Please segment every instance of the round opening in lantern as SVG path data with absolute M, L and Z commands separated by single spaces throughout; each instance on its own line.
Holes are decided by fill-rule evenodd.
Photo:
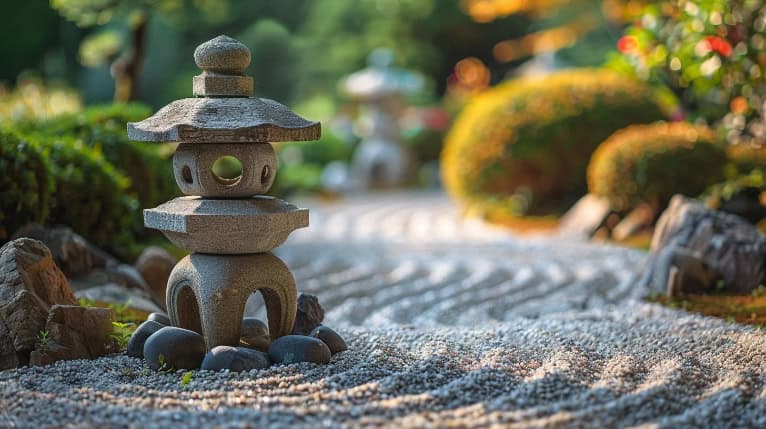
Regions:
M 234 186 L 241 180 L 243 168 L 241 161 L 233 156 L 223 156 L 217 159 L 216 159 L 212 166 L 213 177 L 221 184 L 225 186 Z
M 190 167 L 186 165 L 184 165 L 181 172 L 182 176 L 183 179 L 185 183 L 191 184 L 193 183 L 193 179 Z

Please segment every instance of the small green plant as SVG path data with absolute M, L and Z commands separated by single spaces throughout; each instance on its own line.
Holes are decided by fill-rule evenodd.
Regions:
M 181 385 L 185 387 L 190 383 L 192 379 L 193 373 L 192 371 L 188 371 L 184 373 L 181 380 Z
M 113 328 L 108 337 L 115 342 L 116 342 L 120 349 L 120 350 L 124 350 L 127 346 L 135 327 L 133 323 L 112 322 L 112 326 Z
M 175 370 L 167 361 L 164 355 L 163 354 L 159 354 L 158 359 L 159 365 L 160 363 L 160 369 L 159 367 L 158 372 L 165 373 L 169 373 L 174 371 Z
M 38 334 L 38 339 L 41 347 L 43 348 L 47 347 L 47 346 L 49 342 L 49 332 L 46 330 L 40 330 Z

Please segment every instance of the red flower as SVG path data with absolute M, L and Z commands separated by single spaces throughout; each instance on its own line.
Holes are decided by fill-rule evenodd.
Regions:
M 732 47 L 730 43 L 724 39 L 716 36 L 708 36 L 704 39 L 710 48 L 710 49 L 716 52 L 722 56 L 727 57 L 732 54 Z
M 617 49 L 621 52 L 625 53 L 629 53 L 635 51 L 638 45 L 636 38 L 632 36 L 623 36 L 618 40 L 617 45 Z

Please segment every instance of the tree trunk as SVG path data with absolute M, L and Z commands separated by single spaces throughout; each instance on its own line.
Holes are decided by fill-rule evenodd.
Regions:
M 131 51 L 127 56 L 123 56 L 117 59 L 111 66 L 112 74 L 115 79 L 115 87 L 114 102 L 124 102 L 133 101 L 138 99 L 138 79 L 142 67 L 145 54 L 146 44 L 146 36 L 148 24 L 148 18 L 146 14 L 142 14 L 132 28 L 131 37 Z

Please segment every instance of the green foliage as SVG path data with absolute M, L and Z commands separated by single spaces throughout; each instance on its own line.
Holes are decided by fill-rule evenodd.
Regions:
M 29 222 L 43 223 L 47 219 L 50 208 L 50 195 L 53 188 L 53 182 L 49 172 L 50 167 L 45 159 L 34 145 L 13 133 L 0 130 L 0 188 L 0 238 L 11 234 L 18 228 Z
M 328 130 L 323 130 L 320 140 L 313 142 L 301 142 L 283 143 L 276 145 L 278 156 L 279 170 L 269 194 L 283 197 L 293 193 L 318 191 L 321 184 L 321 175 L 324 166 L 333 161 L 351 161 L 352 147 Z
M 296 42 L 287 28 L 273 20 L 263 19 L 254 24 L 238 37 L 240 41 L 250 48 L 252 56 L 255 60 L 248 69 L 249 74 L 255 77 L 255 91 L 258 96 L 278 100 L 290 100 L 295 90 L 295 84 L 300 70 L 296 65 L 300 59 Z
M 583 69 L 556 73 L 544 78 L 524 78 L 504 83 L 474 98 L 459 115 L 447 136 L 442 154 L 442 176 L 446 188 L 452 196 L 471 206 L 479 206 L 482 201 L 507 200 L 515 214 L 538 214 L 545 212 L 546 205 L 582 194 L 586 188 L 586 167 L 591 154 L 598 144 L 618 129 L 636 123 L 647 123 L 663 118 L 663 113 L 649 88 L 639 82 L 605 70 Z
M 444 131 L 427 128 L 421 128 L 413 131 L 411 134 L 406 136 L 405 142 L 412 150 L 417 161 L 421 164 L 429 161 L 438 160 L 443 147 L 443 143 L 445 136 Z
M 112 322 L 112 330 L 109 334 L 109 338 L 115 342 L 119 346 L 120 350 L 126 349 L 132 335 L 136 328 L 136 326 L 132 323 Z
M 34 136 L 33 142 L 49 162 L 54 183 L 54 192 L 55 200 L 51 209 L 48 223 L 68 225 L 75 231 L 98 245 L 117 252 L 133 240 L 130 233 L 132 222 L 138 212 L 138 203 L 127 194 L 129 180 L 118 171 L 98 152 L 90 149 L 81 142 L 70 137 L 45 138 Z
M 766 7 L 761 1 L 743 0 L 666 0 L 646 7 L 640 20 L 626 30 L 625 36 L 618 43 L 619 54 L 614 54 L 609 64 L 614 68 L 627 71 L 644 80 L 668 88 L 677 95 L 684 111 L 694 119 L 701 118 L 710 123 L 721 123 L 729 141 L 738 142 L 766 138 L 763 123 L 763 107 L 766 90 L 766 58 L 762 54 L 766 41 Z
M 193 373 L 192 371 L 188 371 L 183 374 L 180 384 L 185 387 L 188 386 L 192 379 Z
M 38 333 L 38 341 L 40 345 L 43 349 L 47 346 L 50 340 L 49 337 L 49 331 L 45 330 L 40 330 Z
M 108 162 L 129 178 L 127 193 L 138 200 L 143 208 L 153 207 L 177 195 L 177 188 L 168 155 L 161 152 L 162 148 L 158 145 L 128 141 L 126 126 L 127 122 L 139 121 L 151 115 L 151 109 L 147 106 L 135 103 L 123 104 L 117 103 L 102 106 L 92 106 L 78 113 L 62 115 L 50 120 L 41 122 L 32 121 L 22 122 L 16 126 L 22 133 L 36 135 L 41 139 L 54 139 L 60 136 L 70 136 L 80 140 L 95 151 L 101 152 Z M 142 222 L 139 216 L 134 224 L 134 232 L 138 233 L 142 231 Z
M 709 186 L 721 180 L 726 160 L 726 149 L 716 138 L 714 132 L 707 128 L 680 122 L 632 126 L 611 135 L 594 153 L 588 168 L 588 182 L 590 192 L 609 201 L 610 206 L 616 211 L 626 211 L 643 202 L 660 207 L 665 205 L 673 195 L 678 193 L 690 196 L 697 196 Z

